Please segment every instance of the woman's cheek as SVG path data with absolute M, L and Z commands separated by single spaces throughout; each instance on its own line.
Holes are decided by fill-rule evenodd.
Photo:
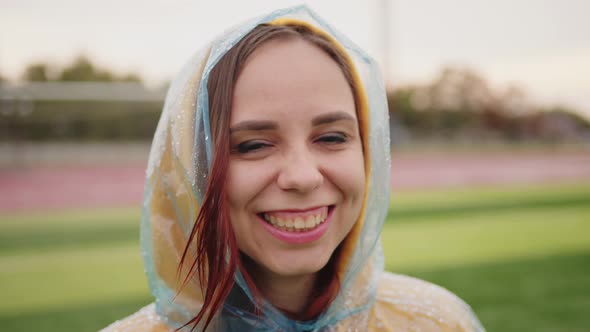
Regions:
M 342 190 L 345 194 L 354 198 L 361 197 L 363 196 L 365 188 L 365 177 L 364 160 L 361 147 L 341 152 L 341 154 L 332 157 L 326 164 L 326 173 L 331 179 L 334 184 Z
M 263 190 L 266 183 L 268 183 L 268 178 L 273 172 L 270 165 L 262 161 L 247 161 L 241 160 L 239 161 L 235 161 L 230 164 L 228 184 L 228 196 L 230 203 L 235 204 L 245 205 L 255 197 Z

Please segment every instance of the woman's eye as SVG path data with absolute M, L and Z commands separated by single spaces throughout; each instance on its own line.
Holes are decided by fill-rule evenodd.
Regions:
M 344 143 L 346 142 L 348 137 L 345 134 L 341 133 L 333 133 L 329 134 L 326 134 L 319 137 L 318 140 L 319 141 L 323 143 L 334 144 Z
M 237 145 L 234 149 L 237 153 L 243 154 L 260 150 L 264 148 L 270 146 L 267 143 L 259 141 L 247 141 Z

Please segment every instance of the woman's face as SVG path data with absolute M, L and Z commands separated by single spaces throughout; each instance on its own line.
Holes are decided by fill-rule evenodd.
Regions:
M 318 272 L 327 262 L 336 248 L 346 236 L 359 216 L 363 200 L 365 176 L 362 146 L 352 91 L 339 65 L 317 46 L 298 38 L 270 40 L 254 51 L 245 64 L 235 86 L 231 119 L 231 153 L 229 165 L 228 197 L 231 223 L 235 233 L 239 249 L 265 271 L 283 276 L 295 276 Z

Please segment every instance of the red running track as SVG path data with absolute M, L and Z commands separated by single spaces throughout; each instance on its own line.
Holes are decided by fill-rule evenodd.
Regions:
M 17 211 L 45 209 L 128 206 L 140 204 L 142 195 L 145 171 L 143 166 L 137 165 L 135 166 L 107 166 L 85 167 L 81 166 L 0 170 L 0 211 Z
M 392 184 L 393 190 L 440 187 L 452 187 L 470 185 L 517 184 L 552 182 L 590 182 L 590 153 L 576 152 L 559 154 L 527 153 L 518 155 L 494 153 L 486 155 L 452 154 L 426 154 L 393 156 L 392 161 Z M 141 201 L 144 183 L 145 165 L 119 166 L 77 166 L 15 169 L 0 170 L 0 212 L 50 209 L 131 206 L 138 206 Z

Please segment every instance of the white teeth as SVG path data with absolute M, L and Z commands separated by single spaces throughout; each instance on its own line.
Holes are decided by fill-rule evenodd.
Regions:
M 311 228 L 313 227 L 317 224 L 316 222 L 316 218 L 314 216 L 310 216 L 306 219 L 305 223 L 305 227 L 307 228 Z
M 305 223 L 301 217 L 296 217 L 294 223 L 294 227 L 297 229 L 303 229 L 305 227 Z
M 291 218 L 284 218 L 273 215 L 266 213 L 261 214 L 265 220 L 274 226 L 283 230 L 290 232 L 303 232 L 314 228 L 326 221 L 327 215 L 327 209 L 322 209 L 321 213 L 316 215 L 311 215 L 304 217 L 298 216 L 293 219 Z

